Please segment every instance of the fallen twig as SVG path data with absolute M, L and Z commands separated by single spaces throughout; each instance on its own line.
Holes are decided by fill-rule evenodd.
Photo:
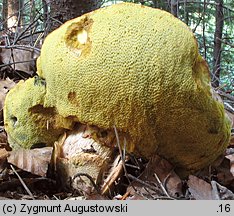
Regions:
M 125 161 L 125 154 L 123 154 L 122 149 L 120 143 L 118 132 L 115 126 L 114 125 L 115 136 L 116 134 L 116 139 L 120 155 L 122 161 L 122 165 L 125 173 L 125 175 L 130 185 L 131 183 L 131 182 L 129 178 L 128 177 L 127 168 L 126 170 Z M 126 139 L 124 139 L 124 150 L 126 147 Z M 125 150 L 124 151 L 125 153 Z
M 12 165 L 10 165 L 11 168 L 18 178 L 22 185 L 25 189 L 29 195 L 34 201 L 35 199 L 33 195 L 27 186 L 24 182 L 23 180 Z
M 166 196 L 170 198 L 171 198 L 167 191 L 163 185 L 161 181 L 156 173 L 154 173 L 154 176 L 159 184 L 159 185 L 163 191 Z

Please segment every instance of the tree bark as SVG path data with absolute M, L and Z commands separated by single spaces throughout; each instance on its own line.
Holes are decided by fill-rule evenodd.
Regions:
M 53 20 L 57 20 L 57 23 L 53 22 L 52 29 L 57 28 L 60 24 L 65 22 L 66 21 L 79 16 L 83 14 L 94 10 L 100 7 L 102 1 L 100 0 L 73 0 L 75 1 L 69 0 L 51 0 L 50 4 L 51 8 L 51 15 L 53 19 Z
M 171 0 L 171 14 L 172 14 L 176 17 L 178 17 L 178 8 L 177 10 L 178 4 L 178 0 Z
M 20 25 L 20 14 L 19 10 L 20 6 L 20 1 L 16 0 L 8 0 L 8 14 L 7 25 L 8 29 L 9 29 L 13 32 L 15 32 L 17 27 Z
M 42 0 L 43 10 L 43 17 L 44 27 L 46 27 L 48 16 L 48 8 L 47 1 L 46 0 Z
M 212 82 L 212 86 L 214 87 L 218 87 L 219 85 L 220 74 L 221 68 L 221 64 L 220 66 L 221 61 L 222 47 L 222 41 L 221 43 L 222 38 L 224 21 L 223 6 L 223 0 L 216 0 L 217 5 L 216 6 L 216 16 L 215 14 L 216 24 L 214 38 L 214 42 L 213 61 L 213 67 Z
M 3 6 L 2 13 L 3 27 L 5 31 L 7 29 L 7 25 L 8 11 L 8 0 L 3 0 Z

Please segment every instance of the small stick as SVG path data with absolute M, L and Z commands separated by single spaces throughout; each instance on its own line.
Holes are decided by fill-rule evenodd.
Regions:
M 130 167 L 135 169 L 140 170 L 139 166 L 137 166 L 130 164 L 126 164 L 126 167 Z
M 154 198 L 154 197 L 150 191 L 149 191 L 147 187 L 143 187 L 143 188 L 148 194 L 153 200 Z M 144 195 L 144 197 L 145 197 L 145 196 Z
M 60 199 L 56 197 L 58 196 L 53 195 L 53 197 L 57 200 L 58 200 Z
M 0 48 L 9 49 L 17 49 L 21 50 L 30 51 L 32 50 L 40 52 L 40 49 L 32 46 L 26 45 L 7 45 L 3 46 L 0 46 Z
M 140 183 L 141 184 L 150 189 L 154 191 L 154 192 L 158 192 L 155 187 L 141 180 L 130 174 L 128 174 L 128 177 L 133 180 Z
M 128 191 L 122 196 L 121 200 L 126 200 L 126 198 L 130 195 L 130 191 Z
M 119 135 L 118 137 L 118 132 L 115 126 L 114 125 L 115 136 L 116 134 L 116 139 L 119 151 L 120 156 L 122 161 L 123 168 L 125 173 L 125 175 L 130 185 L 131 183 L 131 182 L 129 178 L 128 177 L 127 168 L 126 170 L 125 161 L 125 157 L 126 139 L 124 139 L 124 154 L 123 154 L 120 144 Z
M 168 193 L 164 186 L 163 185 L 161 181 L 157 175 L 158 174 L 154 173 L 154 176 L 158 182 L 161 188 L 167 197 L 171 198 Z
M 0 65 L 0 68 L 7 66 L 18 64 L 29 62 L 35 61 L 35 59 L 31 59 L 31 60 L 20 61 L 16 62 L 8 63 Z
M 35 199 L 33 195 L 29 189 L 26 185 L 23 180 L 12 165 L 10 165 L 11 168 L 16 175 L 23 186 L 29 195 L 34 201 Z

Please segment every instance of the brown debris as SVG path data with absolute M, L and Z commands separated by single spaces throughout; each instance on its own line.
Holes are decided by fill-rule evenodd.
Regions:
M 0 172 L 2 172 L 6 167 L 7 158 L 9 155 L 8 150 L 7 152 L 5 148 L 1 148 L 3 149 L 0 149 Z
M 147 197 L 150 198 L 154 197 L 154 198 L 166 196 L 169 199 L 177 198 L 181 196 L 182 196 L 182 182 L 178 175 L 174 172 L 173 167 L 170 163 L 156 155 L 151 159 L 147 165 L 146 169 L 143 172 L 139 177 L 137 181 L 136 179 L 127 190 L 130 191 L 131 195 L 135 196 L 136 192 L 138 194 L 143 194 Z
M 214 199 L 213 196 L 212 192 L 212 188 L 210 184 L 203 180 L 198 178 L 198 177 L 191 175 L 190 174 L 189 179 L 187 182 L 189 188 L 188 189 L 194 199 L 199 200 L 210 200 Z
M 230 160 L 230 171 L 234 178 L 234 154 L 230 154 L 232 155 L 227 155 L 226 158 Z
M 21 169 L 36 175 L 43 176 L 45 177 L 48 169 L 48 165 L 50 164 L 52 153 L 53 148 L 51 147 L 44 147 L 46 148 L 34 149 L 30 150 L 20 149 L 10 152 L 10 156 L 8 158 L 8 162 L 16 166 Z
M 188 189 L 191 194 L 192 199 L 201 200 L 221 200 L 234 199 L 234 194 L 230 190 L 225 187 L 221 185 L 217 182 L 215 181 L 211 181 L 211 183 L 209 183 L 195 176 L 191 175 L 190 174 L 189 179 L 187 182 L 189 188 Z

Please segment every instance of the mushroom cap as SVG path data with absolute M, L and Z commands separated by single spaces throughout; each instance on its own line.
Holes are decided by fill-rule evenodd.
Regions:
M 127 140 L 127 151 L 148 158 L 156 152 L 178 166 L 196 170 L 212 162 L 217 156 L 223 152 L 228 143 L 230 135 L 230 124 L 224 113 L 223 105 L 212 98 L 208 66 L 204 59 L 199 55 L 197 42 L 191 30 L 182 22 L 170 14 L 164 11 L 130 3 L 122 3 L 97 10 L 67 22 L 47 36 L 42 47 L 41 54 L 37 62 L 38 75 L 47 82 L 43 102 L 44 109 L 54 107 L 58 115 L 65 119 L 84 124 L 93 125 L 105 129 L 111 129 L 115 126 Z M 55 127 L 62 127 L 60 124 Z

